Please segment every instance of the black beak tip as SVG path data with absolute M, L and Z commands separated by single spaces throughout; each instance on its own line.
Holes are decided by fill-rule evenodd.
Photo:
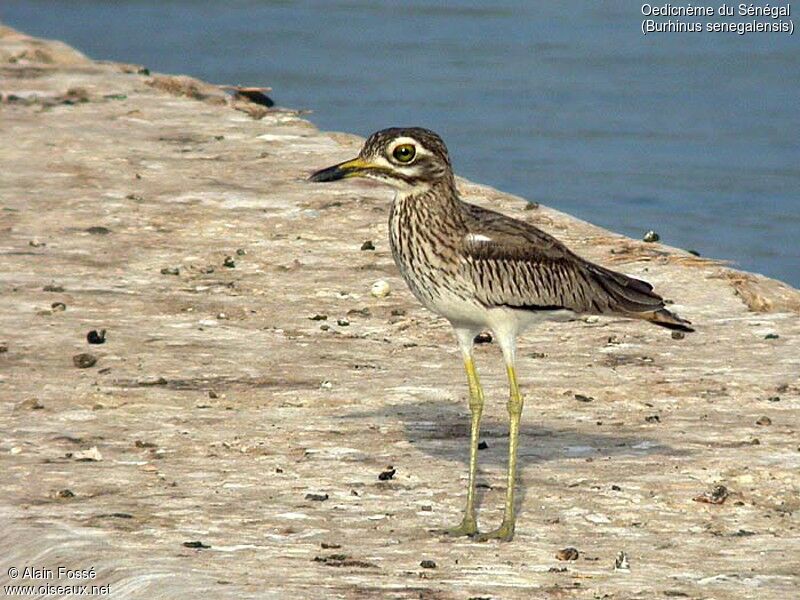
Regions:
M 327 182 L 334 181 L 344 178 L 344 171 L 337 166 L 331 167 L 319 170 L 310 175 L 308 179 L 311 182 Z

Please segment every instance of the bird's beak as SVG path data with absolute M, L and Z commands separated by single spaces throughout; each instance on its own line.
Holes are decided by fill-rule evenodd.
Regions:
M 321 170 L 314 173 L 309 177 L 309 181 L 316 182 L 328 182 L 353 177 L 363 176 L 364 172 L 376 168 L 376 166 L 358 157 Z

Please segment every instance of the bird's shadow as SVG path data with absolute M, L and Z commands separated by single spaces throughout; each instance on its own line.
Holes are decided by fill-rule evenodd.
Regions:
M 520 473 L 525 466 L 534 463 L 580 458 L 600 459 L 616 456 L 642 456 L 663 455 L 676 456 L 685 454 L 685 450 L 679 450 L 646 436 L 616 433 L 589 433 L 576 428 L 555 428 L 526 423 L 524 419 L 520 429 L 516 499 L 517 509 L 523 504 L 527 491 L 525 477 Z M 391 405 L 378 410 L 354 412 L 342 415 L 342 419 L 357 419 L 372 423 L 399 421 L 404 428 L 406 438 L 418 450 L 435 459 L 462 463 L 466 475 L 468 462 L 470 415 L 467 406 L 449 402 L 424 400 L 401 406 Z M 508 445 L 508 419 L 483 415 L 480 440 L 488 446 L 478 452 L 477 500 L 480 505 L 489 483 L 502 487 L 505 483 L 505 476 L 498 480 L 495 474 L 488 478 L 481 466 L 506 469 Z

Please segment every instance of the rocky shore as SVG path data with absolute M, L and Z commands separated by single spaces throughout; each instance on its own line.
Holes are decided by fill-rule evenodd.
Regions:
M 62 43 L 35 39 L 0 25 L 0 520 L 0 585 L 108 585 L 107 597 L 312 598 L 794 598 L 800 585 L 800 293 L 784 284 L 667 246 L 628 239 L 552 210 L 467 181 L 459 182 L 465 198 L 529 220 L 568 243 L 584 256 L 652 282 L 698 330 L 685 337 L 632 321 L 593 319 L 541 326 L 521 342 L 519 371 L 527 402 L 521 438 L 521 487 L 517 538 L 509 545 L 444 539 L 431 531 L 459 519 L 466 482 L 468 414 L 459 354 L 447 324 L 421 308 L 406 289 L 391 259 L 385 230 L 391 191 L 362 183 L 312 185 L 305 180 L 312 170 L 355 155 L 362 141 L 355 136 L 319 131 L 295 111 L 274 107 L 256 94 L 222 88 L 186 77 L 150 73 L 144 66 L 92 61 Z M 500 521 L 506 450 L 505 380 L 498 349 L 488 342 L 479 347 L 478 362 L 488 397 L 480 464 L 480 523 L 485 528 Z M 9 568 L 94 569 L 92 580 L 9 578 Z M 389 295 L 370 294 L 378 279 L 388 283 Z

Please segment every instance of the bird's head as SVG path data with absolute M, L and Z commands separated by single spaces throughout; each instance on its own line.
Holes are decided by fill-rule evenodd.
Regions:
M 452 182 L 453 174 L 446 146 L 437 134 L 429 130 L 421 128 L 389 128 L 374 133 L 367 139 L 357 158 L 317 171 L 309 179 L 315 182 L 325 182 L 354 177 L 362 177 L 376 180 L 386 183 L 403 192 L 422 192 L 441 182 Z

